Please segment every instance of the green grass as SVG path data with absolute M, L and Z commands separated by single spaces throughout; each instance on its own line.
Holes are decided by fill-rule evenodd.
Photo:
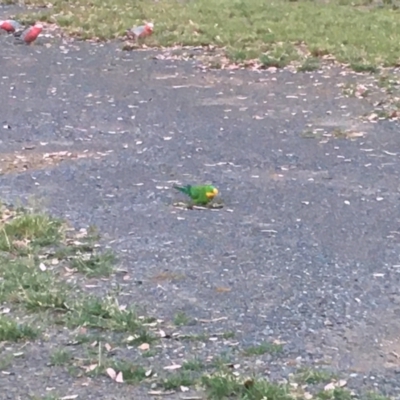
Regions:
M 162 385 L 165 390 L 171 390 L 178 389 L 182 386 L 187 387 L 193 386 L 196 382 L 196 380 L 192 374 L 188 371 L 181 371 L 183 372 L 173 373 L 163 380 Z
M 8 223 L 2 225 L 0 231 L 0 250 L 7 252 L 18 252 L 27 253 L 36 247 L 46 246 L 56 243 L 60 240 L 62 234 L 61 225 L 61 221 L 54 219 L 50 219 L 48 216 L 34 213 L 25 213 L 21 214 L 16 214 L 15 217 L 8 221 Z
M 336 377 L 332 372 L 320 369 L 315 369 L 306 368 L 299 370 L 297 374 L 296 375 L 296 380 L 301 383 L 311 384 L 326 383 L 330 382 L 330 381 Z
M 196 358 L 194 358 L 183 363 L 182 365 L 182 369 L 188 371 L 200 371 L 204 369 L 204 365 L 202 361 Z
M 39 333 L 38 329 L 26 324 L 19 324 L 14 320 L 5 316 L 0 315 L 0 342 L 5 341 L 17 341 L 25 339 L 27 340 L 31 339 L 35 339 Z
M 260 400 L 264 399 L 279 400 L 294 400 L 295 398 L 290 392 L 290 387 L 287 385 L 272 383 L 263 379 L 254 379 L 250 378 L 242 381 L 230 374 L 216 374 L 209 376 L 203 376 L 201 380 L 202 384 L 205 388 L 207 393 L 208 399 L 213 400 L 219 400 L 231 398 L 247 400 Z
M 244 354 L 248 356 L 261 355 L 268 353 L 269 354 L 274 354 L 282 352 L 283 348 L 283 346 L 282 345 L 266 342 L 264 342 L 259 345 L 246 348 L 243 352 L 244 352 Z
M 127 361 L 115 361 L 106 366 L 113 369 L 117 372 L 121 372 L 123 377 L 124 382 L 131 384 L 137 384 L 146 379 L 146 370 L 142 366 L 131 363 Z
M 71 361 L 72 357 L 71 353 L 67 350 L 62 348 L 56 350 L 51 354 L 50 359 L 51 364 L 55 366 L 62 366 L 67 364 Z
M 115 255 L 110 251 L 99 254 L 85 254 L 72 259 L 71 263 L 71 267 L 90 278 L 90 277 L 109 276 L 113 269 L 115 262 Z
M 351 392 L 345 389 L 341 388 L 335 388 L 334 390 L 326 391 L 321 391 L 317 393 L 316 397 L 321 400 L 350 400 L 354 398 L 352 397 Z
M 174 319 L 174 324 L 177 326 L 181 326 L 186 325 L 192 320 L 183 312 L 179 312 L 175 314 Z
M 52 4 L 51 8 L 36 14 L 25 14 L 21 19 L 31 22 L 39 18 L 58 24 L 68 32 L 83 39 L 96 38 L 103 40 L 121 37 L 126 29 L 147 21 L 155 22 L 154 36 L 146 39 L 147 46 L 196 45 L 218 45 L 232 61 L 241 62 L 251 59 L 258 60 L 262 65 L 282 67 L 293 61 L 298 61 L 299 69 L 307 71 L 317 68 L 317 59 L 331 53 L 339 61 L 350 65 L 357 71 L 374 72 L 379 65 L 397 65 L 400 49 L 400 32 L 398 25 L 400 11 L 390 0 L 381 5 L 369 0 L 336 0 L 320 1 L 300 0 L 296 1 L 280 0 L 269 1 L 257 0 L 209 0 L 184 1 L 178 0 L 162 0 L 158 1 L 138 0 L 132 3 L 121 0 L 73 0 L 66 2 L 62 0 L 27 0 L 26 4 L 43 5 Z
M 93 237 L 80 238 L 78 242 L 67 236 L 63 222 L 47 215 L 24 210 L 14 211 L 1 206 L 0 236 L 0 302 L 23 312 L 34 315 L 43 321 L 43 325 L 56 324 L 71 328 L 84 327 L 89 329 L 106 330 L 117 332 L 127 332 L 134 336 L 134 343 L 150 342 L 154 339 L 137 316 L 134 307 L 121 307 L 113 293 L 101 297 L 87 293 L 74 281 L 64 279 L 65 267 L 85 277 L 111 275 L 115 256 L 109 251 L 102 253 L 93 253 Z M 34 338 L 38 331 L 10 317 L 0 316 L 0 340 L 14 341 L 26 338 Z M 56 263 L 52 263 L 56 254 Z

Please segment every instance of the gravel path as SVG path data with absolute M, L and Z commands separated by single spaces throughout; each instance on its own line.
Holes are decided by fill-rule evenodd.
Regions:
M 68 219 L 78 228 L 96 225 L 103 234 L 103 241 L 115 249 L 130 279 L 120 280 L 124 302 L 137 304 L 145 313 L 170 322 L 178 312 L 183 312 L 194 321 L 180 330 L 184 333 L 236 334 L 233 339 L 210 341 L 195 349 L 205 359 L 218 351 L 230 352 L 237 341 L 242 347 L 273 340 L 285 341 L 284 352 L 277 358 L 264 354 L 254 366 L 238 359 L 245 367 L 280 379 L 299 366 L 324 363 L 346 375 L 349 387 L 363 390 L 377 387 L 385 394 L 400 396 L 400 371 L 399 220 L 398 213 L 400 157 L 397 122 L 363 123 L 358 117 L 371 109 L 366 101 L 344 96 L 341 85 L 366 78 L 335 68 L 309 73 L 282 71 L 203 71 L 192 61 L 155 60 L 153 52 L 121 52 L 119 44 L 102 45 L 77 42 L 65 45 L 45 39 L 31 47 L 11 45 L 6 37 L 3 41 L 0 58 L 1 128 L 0 144 L 1 196 L 6 202 L 35 197 L 48 211 Z M 0 394 L 1 399 L 27 398 L 25 393 L 40 393 L 52 385 L 66 395 L 79 389 L 84 398 L 123 399 L 133 389 L 106 383 L 72 388 L 71 378 L 34 374 L 15 385 L 15 378 L 38 365 L 43 354 L 38 343 L 29 357 L 14 366 L 14 374 L 0 376 L 0 386 L 10 388 L 10 395 Z M 219 189 L 226 206 L 220 210 L 179 210 L 171 204 L 181 197 L 170 189 L 174 182 L 190 183 L 212 181 Z M 177 343 L 165 348 L 159 363 L 178 362 L 193 352 L 192 344 Z M 331 134 L 334 129 L 356 133 L 353 138 L 338 138 Z M 319 127 L 321 138 L 307 138 L 306 132 Z M 63 334 L 54 332 L 54 341 Z M 138 398 L 148 398 L 144 391 Z

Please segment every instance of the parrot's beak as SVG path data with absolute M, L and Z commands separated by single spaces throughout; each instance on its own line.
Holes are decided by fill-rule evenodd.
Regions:
M 218 193 L 218 189 L 214 188 L 213 191 L 214 196 L 218 195 L 219 191 Z

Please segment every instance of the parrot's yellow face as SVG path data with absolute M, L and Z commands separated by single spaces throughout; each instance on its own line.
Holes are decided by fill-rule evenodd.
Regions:
M 207 198 L 211 199 L 215 197 L 217 194 L 218 196 L 219 191 L 218 193 L 218 189 L 214 188 L 213 189 L 213 190 L 206 193 Z

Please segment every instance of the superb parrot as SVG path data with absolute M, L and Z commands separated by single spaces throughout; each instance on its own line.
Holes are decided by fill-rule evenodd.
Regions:
M 43 25 L 36 23 L 36 24 L 30 27 L 25 30 L 19 35 L 15 34 L 15 35 L 20 43 L 30 44 L 37 39 L 37 38 L 42 31 L 43 29 Z
M 219 193 L 217 188 L 211 185 L 190 185 L 180 186 L 174 185 L 174 188 L 183 193 L 187 195 L 191 198 L 194 205 L 206 205 L 213 200 L 215 196 Z
M 21 30 L 23 27 L 20 23 L 14 20 L 3 20 L 1 21 L 0 22 L 0 29 L 2 29 L 9 33 Z
M 137 26 L 139 27 L 134 27 L 130 29 L 126 32 L 129 37 L 135 40 L 143 38 L 152 35 L 154 28 L 154 24 L 152 23 L 146 23 L 145 25 Z

